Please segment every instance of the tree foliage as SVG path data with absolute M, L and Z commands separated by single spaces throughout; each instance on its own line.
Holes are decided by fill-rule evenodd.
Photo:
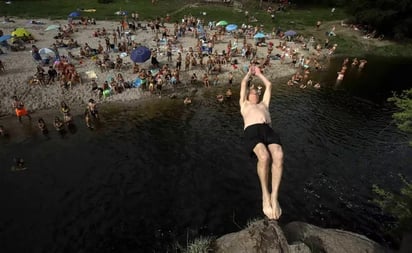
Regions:
M 388 101 L 393 102 L 400 110 L 392 115 L 399 129 L 407 133 L 412 133 L 412 89 L 411 89 L 403 91 L 401 94 L 394 94 L 394 96 L 388 99 Z M 410 142 L 411 146 L 412 144 L 412 139 Z
M 396 218 L 397 222 L 394 227 L 394 232 L 401 234 L 406 231 L 410 230 L 412 227 L 412 183 L 406 180 L 404 177 L 400 176 L 401 179 L 404 185 L 401 189 L 399 194 L 392 193 L 385 190 L 376 185 L 373 185 L 373 190 L 379 197 L 372 201 L 379 206 L 382 210 Z
M 309 4 L 321 5 L 331 7 L 345 8 L 348 14 L 353 16 L 354 22 L 369 27 L 368 33 L 376 30 L 377 34 L 383 34 L 387 37 L 393 38 L 399 40 L 403 40 L 407 38 L 412 38 L 412 12 L 412 0 L 296 0 L 292 2 L 298 5 Z
M 401 233 L 410 231 L 412 227 L 412 183 L 402 176 L 400 176 L 403 186 L 400 190 L 399 195 L 385 190 L 376 185 L 373 185 L 373 190 L 377 195 L 379 197 L 372 201 L 377 204 L 382 210 L 396 218 L 397 222 L 394 227 L 393 233 L 394 232 L 400 235 Z M 412 89 L 403 91 L 401 94 L 393 94 L 395 95 L 387 100 L 394 103 L 400 110 L 392 115 L 399 129 L 408 133 L 412 133 Z M 412 146 L 412 139 L 409 144 Z
M 412 11 L 412 0 L 359 0 L 355 1 L 348 1 L 348 12 L 353 14 L 356 21 L 361 24 L 369 25 L 381 33 L 399 40 L 412 37 L 412 18 L 410 14 Z
M 103 4 L 107 3 L 111 3 L 115 0 L 98 0 L 98 3 L 103 3 Z

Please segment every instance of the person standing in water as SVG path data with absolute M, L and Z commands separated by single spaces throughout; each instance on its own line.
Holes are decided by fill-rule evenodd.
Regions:
M 257 171 L 262 191 L 263 213 L 270 219 L 276 220 L 280 218 L 282 211 L 278 201 L 278 194 L 283 168 L 283 152 L 279 135 L 275 133 L 271 126 L 271 118 L 269 108 L 272 84 L 262 73 L 259 67 L 252 65 L 247 73 L 241 82 L 240 95 L 240 110 L 244 123 L 244 134 L 246 147 L 251 156 L 257 158 Z M 260 94 L 257 88 L 252 85 L 248 88 L 247 82 L 251 76 L 257 76 L 263 83 L 266 88 L 260 101 Z
M 30 115 L 26 109 L 23 102 L 16 97 L 18 96 L 14 96 L 12 97 L 13 101 L 13 107 L 20 123 L 22 122 L 21 117 L 23 116 L 27 116 L 31 121 L 31 117 Z

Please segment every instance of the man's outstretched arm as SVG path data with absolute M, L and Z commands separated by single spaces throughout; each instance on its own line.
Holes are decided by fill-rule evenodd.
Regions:
M 258 67 L 255 67 L 255 75 L 264 83 L 265 87 L 265 89 L 263 97 L 261 103 L 265 104 L 268 109 L 271 97 L 271 93 L 272 83 L 266 78 Z
M 241 107 L 247 99 L 247 83 L 251 75 L 251 72 L 250 67 L 248 71 L 242 80 L 241 82 L 240 89 L 240 94 L 239 103 Z

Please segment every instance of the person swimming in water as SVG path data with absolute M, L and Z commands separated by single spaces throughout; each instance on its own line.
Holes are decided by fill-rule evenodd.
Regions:
M 57 132 L 63 137 L 65 134 L 65 129 L 64 122 L 57 116 L 56 116 L 53 124 Z
M 42 119 L 44 118 L 39 118 L 38 121 L 38 127 L 43 135 L 47 135 L 49 133 L 48 130 L 48 129 L 44 120 Z
M 7 137 L 9 137 L 9 133 L 8 132 L 4 127 L 3 125 L 0 125 L 0 136 Z
M 20 123 L 22 122 L 21 117 L 23 116 L 27 116 L 31 121 L 31 117 L 30 115 L 26 109 L 23 102 L 16 97 L 18 96 L 14 96 L 12 97 L 13 101 L 13 107 L 15 110 L 16 116 L 17 116 Z

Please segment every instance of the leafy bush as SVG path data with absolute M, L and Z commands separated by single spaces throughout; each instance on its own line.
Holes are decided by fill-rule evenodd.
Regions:
M 401 175 L 400 177 L 404 185 L 400 190 L 400 194 L 389 192 L 383 189 L 376 185 L 373 185 L 373 190 L 379 197 L 372 201 L 377 204 L 383 210 L 391 215 L 396 218 L 397 222 L 394 227 L 394 231 L 401 234 L 406 231 L 410 230 L 412 227 L 412 183 L 403 177 Z

